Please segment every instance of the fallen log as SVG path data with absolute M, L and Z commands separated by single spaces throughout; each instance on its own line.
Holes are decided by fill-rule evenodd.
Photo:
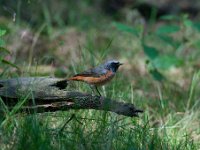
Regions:
M 0 93 L 1 101 L 7 108 L 11 109 L 20 103 L 21 105 L 19 111 L 24 112 L 37 112 L 39 113 L 46 112 L 65 111 L 71 109 L 91 109 L 109 111 L 114 112 L 120 115 L 128 116 L 132 117 L 134 116 L 138 116 L 138 113 L 142 113 L 143 111 L 139 109 L 135 108 L 134 104 L 121 102 L 117 100 L 113 100 L 109 98 L 97 96 L 94 96 L 90 94 L 85 94 L 80 92 L 72 91 L 67 89 L 69 82 L 65 79 L 52 78 L 38 77 L 29 77 L 25 78 L 23 77 L 21 78 L 17 78 L 2 80 L 0 80 Z M 0 109 L 3 109 L 3 107 L 1 103 Z

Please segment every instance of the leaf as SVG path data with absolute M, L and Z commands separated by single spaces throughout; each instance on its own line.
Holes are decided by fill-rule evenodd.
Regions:
M 165 16 L 161 16 L 160 19 L 165 20 L 171 20 L 169 21 L 174 20 L 178 20 L 178 17 L 174 15 L 163 15 Z
M 113 25 L 115 27 L 119 30 L 130 33 L 136 36 L 140 36 L 139 35 L 141 31 L 141 29 L 139 29 L 133 28 L 127 25 L 120 23 L 114 22 Z
M 161 74 L 157 68 L 156 69 L 153 63 L 151 62 L 153 61 L 147 60 L 146 62 L 146 66 L 148 70 L 149 74 L 150 73 L 154 80 L 161 82 L 162 81 L 166 79 L 162 73 Z
M 15 68 L 19 69 L 19 67 L 13 63 L 4 59 L 2 59 L 2 63 L 9 65 Z
M 5 45 L 5 41 L 2 39 L 0 39 L 0 47 L 1 47 Z
M 155 68 L 155 69 L 149 71 L 149 72 L 155 80 L 160 82 L 166 79 L 164 75 L 162 74 Z
M 180 27 L 175 25 L 162 25 L 164 26 L 160 26 L 156 31 L 156 34 L 167 34 L 174 33 L 180 30 Z
M 1 97 L 0 98 L 0 102 L 2 111 L 6 114 L 7 117 L 9 113 L 9 111 L 8 106 L 5 104 Z
M 0 29 L 0 37 L 6 34 L 6 30 Z
M 161 69 L 166 70 L 173 66 L 176 66 L 177 67 L 182 65 L 183 64 L 183 60 L 179 59 L 175 56 L 171 55 L 163 55 L 165 56 L 160 56 L 153 60 L 153 62 L 154 66 L 158 69 Z
M 184 22 L 183 22 L 186 27 L 192 27 L 193 26 L 193 22 L 191 20 L 187 19 L 185 19 Z
M 4 47 L 0 47 L 0 52 L 6 52 L 7 54 L 11 54 L 11 52 L 5 48 Z
M 200 22 L 195 22 L 197 23 L 193 23 L 193 27 L 199 31 L 200 31 Z
M 159 38 L 166 43 L 176 48 L 179 47 L 180 43 L 181 42 L 176 41 L 171 37 L 167 35 L 158 35 Z
M 159 54 L 158 50 L 155 48 L 148 46 L 144 44 L 143 45 L 143 49 L 145 54 L 152 60 L 156 58 Z
M 200 49 L 200 40 L 197 40 L 192 43 L 195 48 Z

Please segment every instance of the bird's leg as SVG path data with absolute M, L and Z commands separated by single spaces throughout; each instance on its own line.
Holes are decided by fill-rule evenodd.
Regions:
M 98 93 L 100 97 L 101 95 L 101 94 L 98 89 L 96 85 L 95 87 L 95 88 Z
M 101 95 L 101 94 L 97 88 L 97 86 L 93 85 L 89 85 L 92 90 L 93 94 L 94 93 L 98 92 L 96 93 L 98 93 L 100 97 Z M 94 87 L 95 89 L 94 91 Z M 97 91 L 95 92 L 95 91 L 96 90 Z

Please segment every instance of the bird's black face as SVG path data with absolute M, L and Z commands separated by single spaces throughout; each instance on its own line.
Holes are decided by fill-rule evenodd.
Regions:
M 117 61 L 110 61 L 112 62 L 108 62 L 106 66 L 107 69 L 112 71 L 115 72 L 117 71 L 120 65 L 121 65 L 123 64 Z

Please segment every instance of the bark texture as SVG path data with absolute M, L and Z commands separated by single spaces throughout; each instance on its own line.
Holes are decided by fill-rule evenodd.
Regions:
M 136 108 L 133 104 L 129 103 L 120 102 L 117 100 L 113 100 L 109 98 L 97 96 L 94 96 L 90 94 L 86 94 L 79 92 L 67 90 L 68 85 L 68 81 L 64 79 L 51 78 L 39 77 L 29 77 L 25 78 L 16 78 L 4 80 L 0 80 L 0 96 L 3 101 L 0 103 L 4 103 L 11 110 L 16 104 L 21 105 L 19 111 L 28 112 L 35 112 L 35 111 L 39 113 L 46 112 L 65 111 L 71 109 L 92 109 L 108 111 L 114 112 L 120 115 L 128 116 L 132 117 L 134 116 L 138 116 L 138 113 L 144 112 L 141 110 Z M 0 109 L 3 109 L 3 104 L 1 104 Z

